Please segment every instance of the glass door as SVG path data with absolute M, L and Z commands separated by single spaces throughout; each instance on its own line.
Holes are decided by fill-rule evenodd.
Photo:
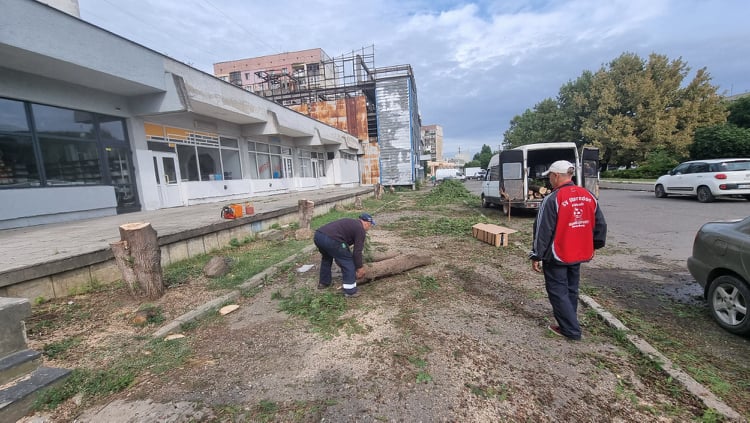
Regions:
M 181 197 L 180 186 L 180 173 L 177 164 L 177 153 L 158 152 L 152 151 L 154 168 L 157 188 L 159 194 L 160 204 L 160 208 L 174 207 L 184 205 Z
M 117 201 L 117 207 L 118 213 L 120 213 L 140 210 L 135 180 L 133 176 L 132 163 L 130 159 L 130 148 L 116 147 L 105 147 L 107 161 L 107 165 L 111 182 L 114 187 Z

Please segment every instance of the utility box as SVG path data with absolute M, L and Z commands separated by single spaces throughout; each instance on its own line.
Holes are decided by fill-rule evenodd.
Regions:
M 488 244 L 496 246 L 507 246 L 509 242 L 509 235 L 518 231 L 516 230 L 492 224 L 479 223 L 472 226 L 472 236 Z

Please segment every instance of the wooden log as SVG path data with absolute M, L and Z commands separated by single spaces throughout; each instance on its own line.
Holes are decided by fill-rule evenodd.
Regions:
M 365 276 L 361 279 L 357 280 L 357 284 L 362 284 L 370 282 L 374 280 L 405 272 L 414 268 L 431 264 L 432 260 L 431 256 L 416 254 L 408 254 L 372 263 L 365 264 Z
M 127 242 L 128 261 L 129 261 L 138 283 L 139 291 L 144 295 L 150 299 L 157 299 L 163 295 L 165 288 L 163 283 L 161 263 L 161 252 L 158 244 L 156 232 L 149 223 L 130 223 L 119 226 L 121 240 Z
M 382 261 L 388 259 L 394 258 L 399 256 L 403 253 L 397 251 L 387 252 L 389 251 L 381 252 L 376 252 L 371 253 L 368 261 L 370 263 Z

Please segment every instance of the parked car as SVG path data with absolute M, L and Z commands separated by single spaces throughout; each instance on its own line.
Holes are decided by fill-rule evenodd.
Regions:
M 696 196 L 699 202 L 705 203 L 712 202 L 717 197 L 724 196 L 743 197 L 750 201 L 750 158 L 738 158 L 734 159 L 715 159 L 690 161 L 682 163 L 665 175 L 658 178 L 654 186 L 655 197 L 664 198 L 670 195 L 687 195 Z
M 730 332 L 742 335 L 750 335 L 750 317 L 748 313 L 750 304 L 750 216 L 741 220 L 726 222 L 712 222 L 704 224 L 697 233 L 694 241 L 692 255 L 687 261 L 687 267 L 693 277 L 704 289 L 704 296 L 708 303 L 712 316 L 721 327 Z

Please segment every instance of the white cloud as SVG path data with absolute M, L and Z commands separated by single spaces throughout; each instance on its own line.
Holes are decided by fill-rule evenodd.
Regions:
M 706 66 L 716 84 L 733 93 L 750 90 L 746 63 L 750 53 L 750 28 L 745 21 L 750 11 L 750 4 L 744 0 L 709 2 L 698 0 L 506 0 L 502 1 L 392 0 L 357 2 L 342 0 L 250 2 L 239 0 L 79 0 L 82 17 L 111 31 L 210 73 L 214 62 L 320 47 L 333 57 L 375 44 L 375 66 L 411 64 L 415 71 L 420 111 L 424 122 L 444 125 L 447 152 L 457 152 L 459 144 L 478 152 L 484 142 L 496 148 L 511 119 L 545 98 L 555 97 L 561 85 L 578 77 L 585 70 L 595 70 L 627 51 L 646 57 L 653 51 L 675 59 L 681 56 L 693 70 Z

